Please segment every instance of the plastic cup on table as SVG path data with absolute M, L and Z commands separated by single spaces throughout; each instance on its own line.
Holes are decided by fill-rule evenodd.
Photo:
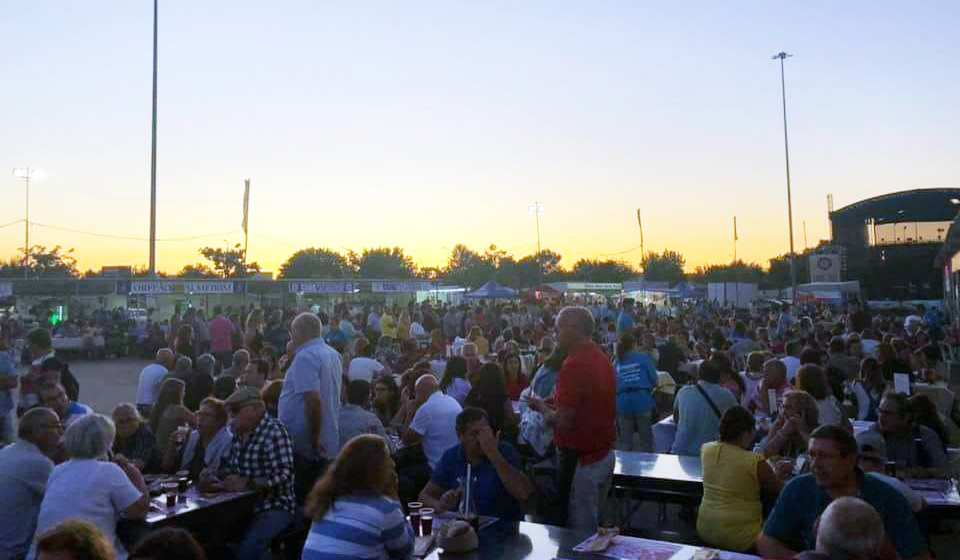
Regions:
M 423 535 L 425 537 L 432 534 L 434 510 L 430 508 L 423 508 L 419 510 L 420 518 L 420 523 Z
M 415 536 L 418 536 L 420 532 L 421 520 L 420 515 L 420 511 L 423 506 L 422 502 L 409 502 L 407 505 L 411 526 Z
M 171 508 L 175 507 L 179 488 L 179 483 L 176 481 L 169 481 L 162 484 L 162 488 L 166 498 L 166 507 Z

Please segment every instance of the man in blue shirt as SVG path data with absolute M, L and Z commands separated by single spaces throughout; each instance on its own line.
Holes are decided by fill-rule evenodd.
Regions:
M 825 424 L 811 434 L 808 449 L 811 473 L 796 477 L 784 487 L 756 542 L 759 553 L 764 558 L 793 558 L 799 551 L 814 549 L 816 520 L 832 501 L 841 497 L 857 497 L 871 505 L 882 518 L 887 538 L 884 544 L 882 558 L 892 558 L 896 556 L 905 560 L 929 558 L 928 549 L 908 502 L 896 489 L 879 479 L 865 476 L 858 466 L 858 446 L 853 436 L 838 426 Z
M 618 339 L 623 334 L 630 331 L 634 328 L 635 322 L 633 314 L 634 312 L 634 299 L 623 299 L 623 307 L 617 318 L 616 329 L 616 334 Z
M 460 443 L 445 452 L 434 470 L 430 481 L 420 494 L 420 501 L 427 507 L 431 507 L 438 513 L 456 509 L 461 498 L 460 482 L 466 478 L 466 469 L 468 462 L 471 466 L 473 482 L 471 494 L 477 514 L 497 517 L 503 520 L 514 521 L 522 520 L 524 515 L 522 505 L 532 495 L 533 486 L 528 477 L 519 470 L 519 458 L 512 446 L 499 440 L 492 432 L 486 412 L 481 409 L 467 407 L 456 418 L 456 431 Z

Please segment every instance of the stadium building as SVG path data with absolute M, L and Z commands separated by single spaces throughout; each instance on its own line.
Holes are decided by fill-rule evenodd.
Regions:
M 859 280 L 863 294 L 870 300 L 934 300 L 943 298 L 944 277 L 943 270 L 937 267 L 937 258 L 942 249 L 949 229 L 960 208 L 960 188 L 931 188 L 890 193 L 851 204 L 830 213 L 833 244 L 840 246 L 842 258 L 841 267 L 843 280 Z

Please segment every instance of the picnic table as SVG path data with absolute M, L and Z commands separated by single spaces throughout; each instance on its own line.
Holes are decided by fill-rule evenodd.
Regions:
M 615 538 L 609 549 L 603 552 L 587 552 L 584 545 L 588 545 L 594 536 L 582 531 L 528 522 L 510 523 L 499 522 L 479 532 L 479 549 L 466 554 L 454 554 L 435 549 L 427 556 L 427 560 L 455 560 L 459 559 L 484 560 L 552 560 L 557 559 L 580 560 L 596 560 L 608 558 L 616 558 L 652 560 L 691 560 L 699 547 L 653 540 L 621 536 Z M 718 550 L 720 560 L 757 560 L 756 556 Z

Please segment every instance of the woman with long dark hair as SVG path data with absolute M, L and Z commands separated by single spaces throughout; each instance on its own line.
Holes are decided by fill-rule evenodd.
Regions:
M 507 393 L 511 400 L 518 401 L 523 390 L 530 384 L 523 372 L 521 360 L 518 354 L 513 352 L 509 352 L 502 355 L 499 361 L 503 371 L 505 385 Z
M 464 403 L 467 406 L 472 406 L 483 409 L 487 414 L 494 432 L 517 426 L 519 421 L 507 392 L 502 369 L 497 363 L 487 363 L 482 366 L 474 378 L 475 381 Z
M 388 427 L 400 409 L 400 391 L 394 378 L 392 375 L 387 375 L 380 378 L 375 382 L 373 393 L 374 393 L 372 405 L 373 411 L 381 421 L 384 426 Z
M 466 379 L 467 369 L 468 369 L 466 360 L 460 356 L 453 356 L 447 360 L 443 376 L 440 382 L 440 390 L 446 394 L 454 397 L 462 406 L 471 389 L 471 383 Z
M 620 438 L 618 449 L 626 451 L 634 451 L 634 434 L 639 437 L 638 451 L 651 452 L 653 447 L 652 419 L 656 406 L 651 394 L 657 383 L 657 371 L 650 355 L 636 350 L 636 340 L 633 335 L 626 333 L 620 337 L 614 362 L 616 373 L 616 401 Z
M 875 357 L 866 357 L 860 363 L 858 379 L 851 383 L 851 389 L 857 401 L 857 419 L 874 422 L 878 421 L 878 406 L 887 387 L 880 362 Z
M 398 482 L 390 452 L 383 437 L 366 434 L 354 437 L 348 442 L 307 497 L 306 512 L 313 520 L 302 554 L 303 560 L 334 557 L 369 558 L 408 557 L 413 553 L 414 535 L 406 519 L 398 497 Z

